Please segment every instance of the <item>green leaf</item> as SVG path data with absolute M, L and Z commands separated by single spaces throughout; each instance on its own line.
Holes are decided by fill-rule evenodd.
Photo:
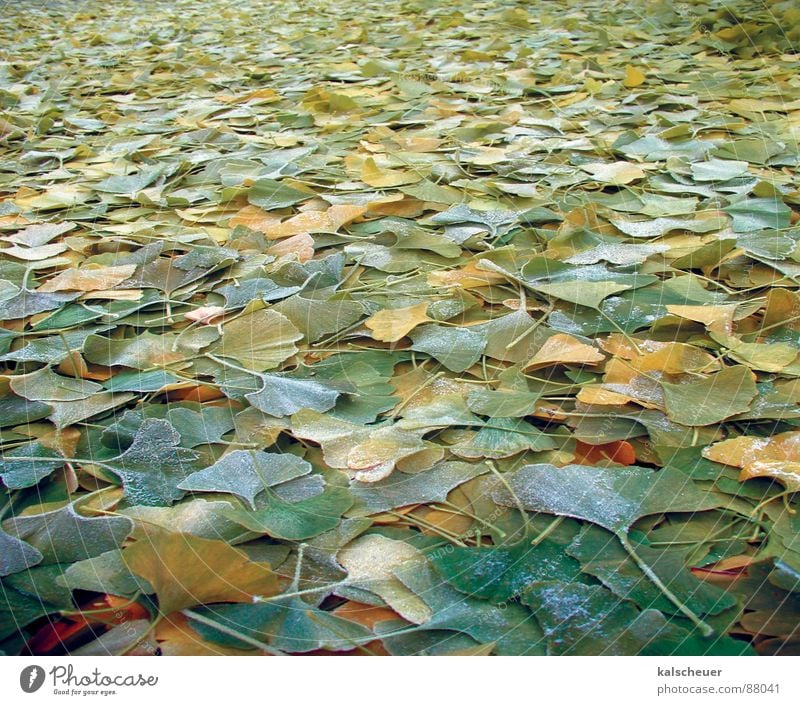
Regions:
M 733 231 L 739 233 L 744 233 L 767 229 L 780 229 L 789 227 L 791 211 L 783 202 L 775 198 L 749 198 L 731 204 L 723 209 L 727 213 L 733 218 Z
M 485 335 L 473 331 L 468 328 L 449 327 L 431 324 L 419 326 L 410 333 L 413 343 L 411 349 L 427 353 L 437 360 L 449 370 L 455 372 L 462 372 L 470 367 L 479 360 L 487 342 Z
M 407 588 L 423 599 L 433 613 L 430 619 L 416 628 L 420 632 L 445 630 L 467 634 L 481 644 L 495 644 L 493 651 L 498 655 L 544 655 L 544 638 L 541 630 L 526 608 L 512 602 L 501 608 L 485 601 L 467 597 L 444 583 L 433 568 L 426 564 L 409 564 L 395 569 L 395 574 Z M 391 637 L 383 636 L 384 642 L 391 643 Z
M 442 462 L 430 469 L 416 474 L 395 473 L 384 479 L 373 483 L 351 482 L 351 490 L 356 502 L 350 515 L 364 516 L 412 504 L 423 504 L 444 501 L 451 490 L 479 475 L 488 472 L 488 468 L 481 464 L 473 464 L 461 462 Z
M 303 602 L 300 598 L 285 597 L 277 599 L 272 602 L 253 605 L 224 605 L 209 609 L 198 609 L 197 613 L 233 631 L 286 652 L 301 653 L 322 649 L 329 651 L 348 651 L 369 639 L 371 632 L 364 627 Z M 244 649 L 253 649 L 252 645 L 217 630 L 212 625 L 189 618 L 193 627 L 203 637 L 221 645 Z
M 670 468 L 665 468 L 657 472 L 637 466 L 607 468 L 578 465 L 568 465 L 561 468 L 546 464 L 524 466 L 507 478 L 515 497 L 505 490 L 499 490 L 494 494 L 496 501 L 506 506 L 516 506 L 517 498 L 527 511 L 543 512 L 585 520 L 603 527 L 618 535 L 625 535 L 632 524 L 641 517 L 668 512 L 693 512 L 707 510 L 719 506 L 719 498 L 698 488 L 684 474 Z
M 255 510 L 254 498 L 267 488 L 307 474 L 312 471 L 311 465 L 297 456 L 290 454 L 267 453 L 260 451 L 235 450 L 229 453 L 211 466 L 193 473 L 178 485 L 179 489 L 198 492 L 220 492 L 233 494 L 242 497 Z
M 78 513 L 79 502 L 75 502 L 62 508 L 42 513 L 11 518 L 4 522 L 4 527 L 11 535 L 24 540 L 42 554 L 44 564 L 59 563 L 71 563 L 96 556 L 104 552 L 118 548 L 133 529 L 133 523 L 128 517 L 114 516 L 101 516 L 87 517 Z
M 469 439 L 453 445 L 450 449 L 455 455 L 465 458 L 491 458 L 495 459 L 509 457 L 525 450 L 541 451 L 556 448 L 558 444 L 555 438 L 549 436 L 532 425 L 520 419 L 500 418 L 495 418 L 487 421 L 482 428 Z
M 630 289 L 631 285 L 609 281 L 582 281 L 579 286 L 574 282 L 539 283 L 530 285 L 532 289 L 554 298 L 592 308 L 597 308 L 603 300 L 613 294 Z
M 587 526 L 569 547 L 567 552 L 580 562 L 583 571 L 596 577 L 619 597 L 632 601 L 642 609 L 655 608 L 662 612 L 679 614 L 672 605 L 647 578 L 615 537 L 594 526 Z M 736 599 L 722 589 L 698 579 L 686 568 L 686 555 L 691 549 L 660 550 L 641 545 L 636 547 L 636 552 L 682 602 L 699 615 L 716 615 L 736 605 Z
M 467 404 L 470 410 L 478 414 L 491 417 L 508 417 L 513 418 L 527 416 L 535 411 L 540 395 L 523 391 L 495 390 L 479 388 L 470 391 L 467 397 Z
M 435 568 L 453 587 L 466 594 L 498 604 L 504 603 L 519 596 L 529 584 L 544 580 L 581 581 L 580 571 L 581 567 L 577 561 L 565 554 L 563 546 L 545 539 L 534 547 L 527 540 L 508 548 L 498 547 L 479 549 L 448 546 L 431 551 L 428 556 Z
M 178 486 L 190 473 L 191 464 L 199 457 L 193 451 L 180 447 L 180 435 L 169 422 L 159 419 L 146 419 L 138 429 L 131 445 L 124 453 L 106 462 L 108 466 L 123 482 L 126 498 L 130 504 L 139 504 L 155 506 L 168 505 L 183 496 L 184 492 Z
M 8 534 L 0 528 L 0 577 L 4 577 L 31 567 L 43 561 L 43 555 L 36 548 L 14 536 Z
M 267 178 L 258 178 L 248 191 L 248 202 L 267 210 L 284 208 L 314 197 L 314 194 L 296 189 L 282 182 Z
M 732 416 L 748 411 L 754 398 L 758 393 L 753 374 L 746 366 L 739 365 L 725 368 L 720 372 L 701 378 L 696 377 L 688 378 L 681 383 L 661 382 L 668 417 L 678 423 L 688 426 L 704 426 L 720 422 Z
M 49 475 L 55 470 L 63 466 L 64 462 L 59 454 L 38 442 L 31 442 L 12 449 L 0 455 L 0 477 L 4 485 L 10 489 L 18 489 L 33 486 Z
M 111 550 L 94 557 L 73 563 L 67 567 L 59 578 L 60 583 L 72 590 L 83 590 L 122 596 L 130 596 L 137 592 L 152 593 L 152 587 L 145 581 L 134 575 L 124 563 L 121 550 Z
M 748 172 L 749 164 L 745 161 L 725 160 L 712 158 L 704 162 L 696 162 L 690 165 L 693 178 L 696 181 L 704 182 L 708 181 L 715 182 L 723 182 L 743 175 Z
M 104 387 L 107 391 L 116 392 L 156 392 L 168 385 L 180 382 L 182 379 L 164 370 L 154 370 L 146 372 L 135 370 L 117 374 L 104 383 Z
M 257 409 L 272 416 L 279 417 L 291 415 L 303 408 L 307 408 L 320 412 L 329 411 L 336 403 L 340 392 L 316 381 L 310 380 L 295 379 L 287 376 L 263 374 L 258 376 L 263 386 L 257 391 L 246 394 L 245 398 Z
M 230 519 L 252 531 L 265 534 L 275 538 L 293 541 L 305 540 L 335 528 L 341 520 L 342 514 L 348 510 L 354 501 L 347 489 L 335 486 L 327 486 L 323 493 L 297 502 L 284 501 L 269 490 L 265 491 L 256 510 L 232 509 L 224 514 Z

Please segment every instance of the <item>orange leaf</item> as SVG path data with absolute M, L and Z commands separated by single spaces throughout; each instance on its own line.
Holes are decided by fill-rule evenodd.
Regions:
M 625 441 L 617 441 L 596 445 L 591 445 L 577 440 L 576 453 L 576 462 L 580 464 L 585 464 L 592 465 L 598 462 L 605 461 L 611 461 L 617 464 L 626 466 L 634 464 L 636 460 L 635 452 L 632 445 Z
M 309 211 L 298 214 L 281 223 L 267 226 L 263 231 L 269 239 L 280 239 L 303 233 L 320 233 L 333 232 L 364 214 L 367 210 L 367 206 L 345 205 L 333 205 L 325 211 Z

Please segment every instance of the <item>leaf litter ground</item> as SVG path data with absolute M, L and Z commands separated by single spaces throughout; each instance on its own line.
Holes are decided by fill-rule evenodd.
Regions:
M 4 8 L 0 70 L 0 343 L 1 382 L 0 650 L 7 654 L 714 654 L 798 653 L 800 546 L 796 494 L 800 489 L 800 195 L 797 178 L 800 127 L 800 13 L 792 2 L 366 2 L 124 2 L 15 3 Z

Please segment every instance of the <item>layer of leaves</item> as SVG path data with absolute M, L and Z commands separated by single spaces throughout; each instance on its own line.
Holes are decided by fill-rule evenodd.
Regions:
M 468 2 L 294 3 L 283 0 L 143 2 L 9 3 L 0 30 L 0 644 L 2 653 L 72 653 L 709 654 L 796 653 L 800 557 L 798 422 L 800 418 L 800 194 L 798 184 L 800 15 L 792 2 Z

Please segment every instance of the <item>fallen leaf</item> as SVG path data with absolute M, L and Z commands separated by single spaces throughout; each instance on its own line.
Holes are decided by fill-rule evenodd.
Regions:
M 123 265 L 110 267 L 96 266 L 88 266 L 81 269 L 72 269 L 62 272 L 39 287 L 38 292 L 77 291 L 92 291 L 112 288 L 129 278 L 136 270 L 136 265 Z
M 122 553 L 123 561 L 133 573 L 148 581 L 156 593 L 160 612 L 165 615 L 200 604 L 224 602 L 252 602 L 254 596 L 269 596 L 278 593 L 277 579 L 268 564 L 250 561 L 245 553 L 223 541 L 205 539 L 190 535 L 149 528 L 144 536 L 126 548 Z
M 371 330 L 374 339 L 386 342 L 397 342 L 420 324 L 431 320 L 427 315 L 428 303 L 421 303 L 407 307 L 392 309 L 384 309 L 376 313 L 366 320 L 364 325 Z

